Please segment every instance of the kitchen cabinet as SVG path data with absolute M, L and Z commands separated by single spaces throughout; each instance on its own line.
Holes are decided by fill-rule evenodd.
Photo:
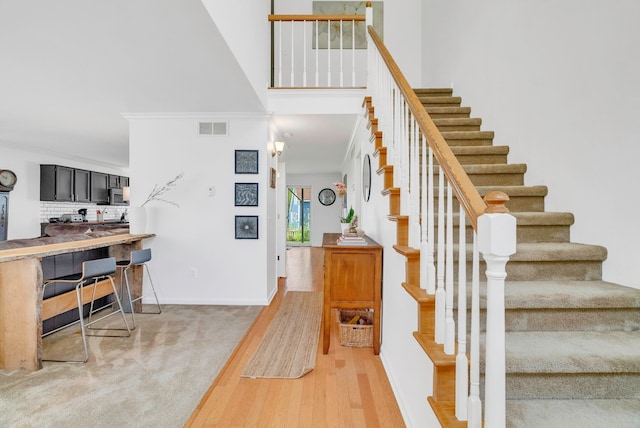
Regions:
M 66 201 L 70 202 L 74 201 L 74 169 L 67 167 L 55 165 L 40 165 L 40 201 Z
M 109 188 L 108 184 L 109 180 L 109 174 L 91 171 L 91 202 L 105 205 L 109 203 Z
M 111 175 L 110 173 L 109 178 L 108 185 L 110 189 L 120 189 L 124 187 L 129 186 L 129 177 L 122 176 L 116 175 Z
M 105 205 L 109 204 L 109 188 L 121 188 L 129 185 L 129 177 L 114 175 L 82 169 L 78 169 L 64 166 L 43 164 L 40 167 L 40 201 L 46 201 L 69 202 L 92 202 Z
M 339 245 L 335 242 L 340 237 L 340 233 L 324 233 L 323 238 L 324 260 L 324 293 L 322 333 L 323 343 L 323 353 L 327 354 L 330 346 L 331 312 L 333 308 L 363 309 L 368 308 L 373 309 L 373 351 L 375 355 L 379 354 L 380 347 L 381 317 L 382 271 L 382 246 L 365 236 L 368 245 Z
M 87 170 L 75 169 L 74 172 L 74 186 L 75 202 L 91 202 L 91 183 L 90 176 L 91 172 Z

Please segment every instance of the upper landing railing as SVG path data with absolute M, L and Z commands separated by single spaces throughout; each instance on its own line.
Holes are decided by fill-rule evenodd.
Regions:
M 268 19 L 272 24 L 272 65 L 271 88 L 361 88 L 366 86 L 367 70 L 365 15 L 269 15 Z

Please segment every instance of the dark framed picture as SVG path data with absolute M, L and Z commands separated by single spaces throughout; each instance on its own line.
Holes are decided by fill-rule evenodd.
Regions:
M 258 206 L 258 183 L 235 183 L 235 206 Z
M 258 216 L 235 216 L 235 239 L 258 239 Z
M 269 176 L 270 187 L 275 189 L 276 187 L 276 179 L 277 173 L 276 169 L 272 168 L 270 170 L 270 178 Z
M 235 150 L 235 174 L 258 174 L 258 150 Z

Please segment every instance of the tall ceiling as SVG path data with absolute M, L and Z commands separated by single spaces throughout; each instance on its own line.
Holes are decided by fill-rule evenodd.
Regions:
M 122 113 L 173 112 L 251 112 L 265 110 L 200 0 L 110 0 L 101 2 L 82 0 L 0 0 L 0 145 L 46 151 L 118 167 L 128 167 L 128 124 Z M 306 162 L 320 169 L 321 159 L 335 168 L 337 155 L 341 164 L 344 148 L 335 148 L 338 141 L 344 146 L 353 129 L 354 118 L 335 115 L 322 118 L 312 116 L 276 118 L 278 129 L 287 136 L 287 162 Z M 313 141 L 325 143 L 321 148 L 313 148 Z M 300 165 L 296 168 L 308 172 L 308 167 Z M 324 130 L 319 137 L 317 129 Z

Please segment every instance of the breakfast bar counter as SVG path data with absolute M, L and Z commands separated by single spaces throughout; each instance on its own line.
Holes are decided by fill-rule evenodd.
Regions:
M 150 234 L 133 235 L 129 234 L 116 234 L 54 243 L 47 243 L 0 250 L 0 370 L 12 370 L 16 369 L 37 370 L 42 367 L 42 328 L 43 312 L 55 312 L 54 308 L 47 308 L 42 299 L 43 278 L 42 269 L 42 258 L 62 254 L 108 247 L 110 256 L 118 260 L 129 258 L 130 251 L 142 248 L 142 240 L 156 235 Z M 142 294 L 142 270 L 133 272 L 132 295 L 134 299 Z M 114 278 L 117 284 L 119 278 Z

